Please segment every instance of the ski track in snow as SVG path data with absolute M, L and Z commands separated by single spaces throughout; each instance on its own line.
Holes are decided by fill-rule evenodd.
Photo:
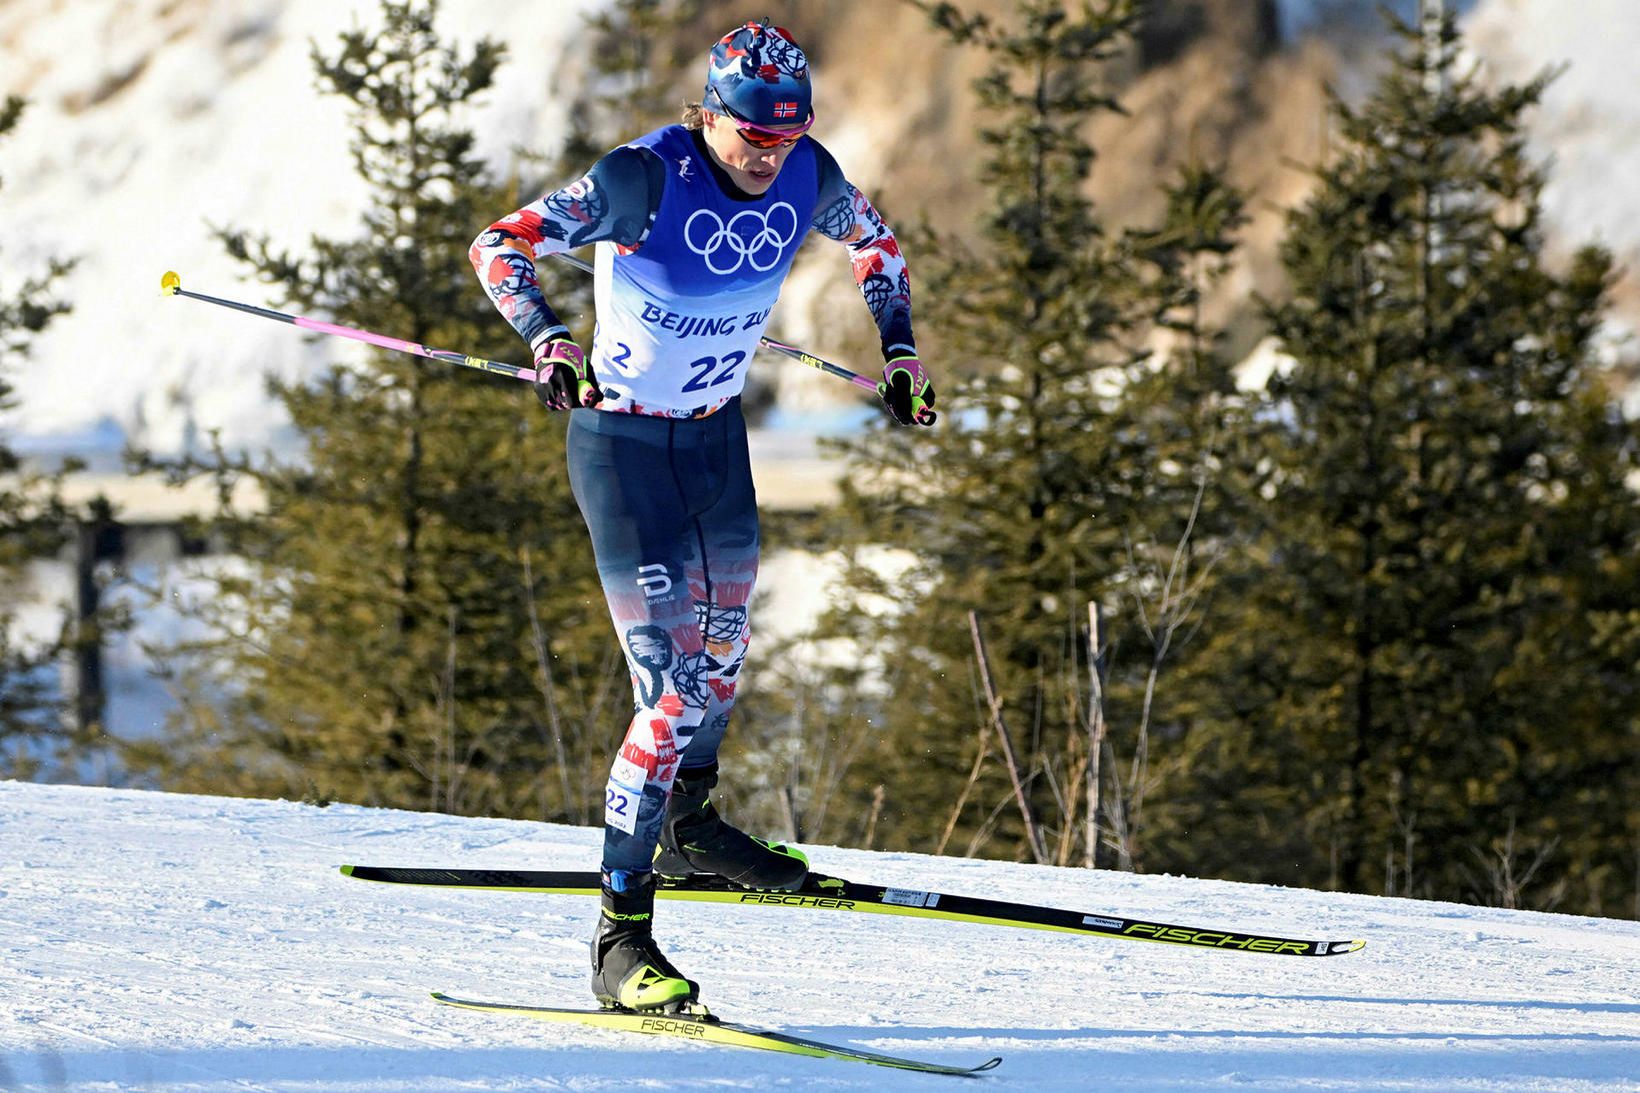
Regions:
M 597 830 L 335 806 L 0 782 L 0 1090 L 331 1091 L 905 1089 L 962 1088 L 962 1080 L 445 1010 L 428 999 L 431 988 L 498 1001 L 585 1006 L 587 945 L 596 905 L 586 898 L 388 887 L 349 880 L 335 870 L 342 863 L 591 869 L 596 863 Z M 931 1060 L 972 1063 L 1000 1053 L 1004 1064 L 974 1088 L 1049 1090 L 1640 1091 L 1640 923 L 1216 882 L 810 847 L 817 869 L 857 879 L 1184 923 L 1369 942 L 1362 953 L 1308 961 L 956 923 L 665 901 L 656 928 L 670 956 L 703 985 L 704 1000 L 724 1018 Z

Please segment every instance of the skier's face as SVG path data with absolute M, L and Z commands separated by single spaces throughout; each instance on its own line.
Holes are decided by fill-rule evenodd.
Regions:
M 781 144 L 771 148 L 757 147 L 743 139 L 734 120 L 707 111 L 704 115 L 703 134 L 713 157 L 742 191 L 756 196 L 766 192 L 773 183 L 795 144 Z M 805 126 L 792 126 L 793 136 L 802 134 Z

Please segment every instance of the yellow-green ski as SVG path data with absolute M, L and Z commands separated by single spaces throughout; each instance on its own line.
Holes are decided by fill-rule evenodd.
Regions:
M 756 1049 L 812 1057 L 855 1061 L 915 1072 L 971 1077 L 1000 1065 L 1001 1057 L 994 1057 L 977 1066 L 963 1067 L 921 1061 L 801 1038 L 770 1030 L 760 1029 L 721 1021 L 697 1004 L 685 1013 L 643 1013 L 625 1010 L 570 1009 L 468 1000 L 433 991 L 432 996 L 439 1003 L 464 1009 L 531 1017 L 539 1020 L 653 1035 L 669 1036 L 699 1042 Z

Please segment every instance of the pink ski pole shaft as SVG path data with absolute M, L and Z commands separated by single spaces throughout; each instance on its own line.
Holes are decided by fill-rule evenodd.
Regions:
M 166 272 L 162 278 L 162 294 L 180 296 L 283 322 L 317 333 L 341 337 L 427 358 L 532 382 L 538 378 L 537 370 L 451 351 L 432 348 L 422 344 L 328 322 L 321 321 L 185 290 L 181 286 L 180 276 L 174 272 Z

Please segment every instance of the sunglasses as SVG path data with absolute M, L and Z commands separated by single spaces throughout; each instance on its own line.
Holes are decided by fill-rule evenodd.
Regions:
M 771 150 L 795 145 L 814 123 L 813 113 L 799 128 L 778 130 L 763 127 L 742 119 L 730 112 L 720 97 L 713 88 L 720 108 L 717 113 L 735 125 L 739 137 L 749 145 L 760 150 Z

